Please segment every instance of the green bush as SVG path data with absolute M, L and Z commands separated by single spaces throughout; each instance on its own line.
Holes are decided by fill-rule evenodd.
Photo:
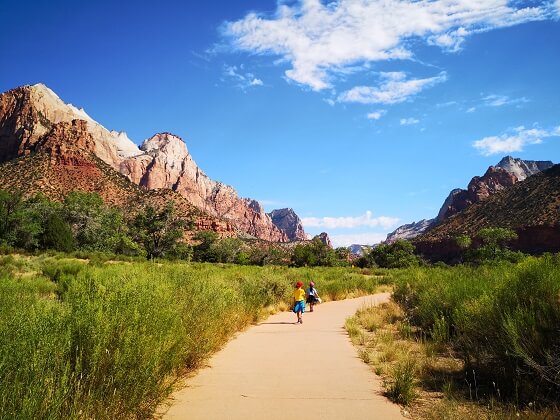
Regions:
M 320 292 L 342 298 L 348 294 L 373 292 L 377 283 L 375 279 L 365 277 L 356 270 L 337 268 L 298 269 L 270 266 L 264 267 L 160 262 L 105 263 L 102 253 L 97 257 L 89 253 L 90 261 L 70 259 L 61 254 L 37 257 L 29 266 L 29 276 L 22 277 L 9 273 L 0 274 L 0 418 L 149 418 L 156 407 L 169 393 L 174 380 L 186 370 L 197 367 L 233 334 L 263 315 L 265 306 L 282 302 L 290 303 L 295 280 L 315 281 Z M 19 258 L 7 256 L 0 260 L 0 266 L 17 267 Z
M 500 396 L 520 402 L 538 399 L 546 403 L 558 403 L 560 392 L 560 298 L 560 256 L 548 256 L 540 258 L 530 257 L 516 264 L 502 262 L 478 267 L 424 268 L 405 270 L 395 273 L 396 283 L 394 297 L 405 309 L 409 320 L 427 336 L 439 343 L 448 343 L 455 352 L 465 360 L 468 371 L 475 371 L 487 388 L 494 387 L 500 390 Z

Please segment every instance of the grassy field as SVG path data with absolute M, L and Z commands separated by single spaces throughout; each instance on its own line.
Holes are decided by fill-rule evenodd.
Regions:
M 364 361 L 385 378 L 387 395 L 395 401 L 409 406 L 416 418 L 513 418 L 520 416 L 531 418 L 553 418 L 559 414 L 560 392 L 560 256 L 546 256 L 541 258 L 529 257 L 517 264 L 508 263 L 476 267 L 469 266 L 420 268 L 392 271 L 390 275 L 394 283 L 393 303 L 377 308 L 364 309 L 347 321 L 347 328 Z
M 357 269 L 341 268 L 294 269 L 279 267 L 253 267 L 180 263 L 120 262 L 45 256 L 32 257 L 8 255 L 0 258 L 0 418 L 147 418 L 170 392 L 177 378 L 196 367 L 238 331 L 274 310 L 288 308 L 293 284 L 296 280 L 315 281 L 323 299 L 333 300 L 375 292 L 381 278 Z

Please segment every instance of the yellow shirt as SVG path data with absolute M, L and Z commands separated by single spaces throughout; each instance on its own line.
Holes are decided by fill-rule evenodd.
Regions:
M 306 294 L 304 290 L 300 288 L 299 288 L 295 290 L 293 295 L 294 297 L 295 302 L 301 301 L 305 301 L 305 298 Z

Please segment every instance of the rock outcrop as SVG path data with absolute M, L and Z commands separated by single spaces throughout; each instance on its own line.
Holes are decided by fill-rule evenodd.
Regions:
M 257 201 L 249 199 L 240 198 L 237 193 L 232 187 L 210 179 L 196 164 L 182 139 L 170 133 L 159 133 L 145 141 L 140 148 L 143 153 L 123 160 L 120 164 L 120 172 L 129 178 L 133 182 L 148 189 L 170 189 L 180 194 L 186 198 L 196 207 L 204 212 L 217 217 L 226 219 L 241 231 L 257 238 L 277 242 L 285 242 L 289 240 L 286 233 L 274 225 L 271 218 Z
M 409 240 L 416 237 L 431 227 L 435 221 L 435 219 L 423 219 L 421 221 L 403 225 L 387 235 L 385 242 L 388 243 L 392 243 L 400 239 Z
M 273 224 L 286 233 L 289 240 L 292 241 L 303 241 L 307 239 L 302 222 L 298 215 L 290 208 L 286 208 L 282 209 L 277 209 L 268 214 L 271 217 Z
M 509 188 L 504 188 L 485 199 L 473 204 L 463 211 L 445 220 L 423 235 L 414 240 L 417 250 L 430 259 L 440 259 L 451 260 L 458 255 L 460 251 L 455 241 L 456 236 L 465 235 L 472 237 L 481 229 L 487 227 L 501 227 L 516 230 L 519 239 L 511 244 L 513 248 L 529 253 L 560 252 L 560 165 L 556 165 L 551 168 L 526 178 L 523 182 L 517 182 Z
M 180 138 L 169 133 L 157 134 L 144 142 L 140 148 L 123 132 L 110 131 L 92 119 L 84 110 L 65 103 L 51 90 L 44 85 L 38 84 L 14 89 L 0 95 L 0 162 L 6 162 L 18 157 L 27 156 L 41 148 L 46 152 L 69 159 L 77 159 L 78 155 L 70 153 L 68 147 L 93 153 L 96 157 L 115 170 L 119 171 L 136 184 L 149 190 L 167 189 L 178 193 L 213 221 L 201 222 L 201 228 L 224 229 L 223 225 L 215 228 L 215 218 L 225 220 L 226 230 L 235 229 L 244 234 L 269 241 L 288 242 L 288 235 L 274 224 L 269 216 L 256 201 L 240 198 L 232 187 L 212 180 L 196 165 L 185 144 Z
M 491 195 L 506 188 L 513 186 L 519 180 L 515 175 L 500 167 L 494 166 L 490 166 L 486 172 L 482 177 L 476 176 L 471 179 L 466 190 L 459 189 L 453 190 L 444 203 L 438 215 L 437 221 L 440 222 L 465 209 L 471 205 L 479 202 L 487 198 Z
M 516 177 L 518 181 L 523 181 L 528 177 L 551 168 L 554 165 L 552 161 L 537 161 L 523 160 L 518 158 L 514 158 L 510 156 L 505 156 L 496 166 L 505 170 Z
M 74 120 L 87 121 L 86 129 L 91 135 L 94 142 L 95 155 L 117 170 L 120 163 L 126 157 L 142 153 L 134 143 L 123 133 L 111 132 L 96 122 L 87 115 L 83 109 L 79 109 L 70 104 L 66 104 L 51 90 L 43 84 L 38 84 L 31 86 L 24 86 L 11 90 L 0 95 L 0 161 L 6 161 L 22 155 L 32 150 L 34 144 L 49 131 L 53 125 L 63 122 L 70 123 Z
M 317 238 L 325 245 L 331 248 L 333 248 L 333 246 L 331 240 L 329 236 L 326 232 L 323 232 L 318 235 L 316 235 L 313 239 Z
M 496 166 L 490 166 L 484 175 L 473 177 L 469 183 L 467 189 L 453 189 L 443 203 L 436 218 L 421 221 L 401 226 L 387 236 L 386 242 L 392 242 L 397 239 L 412 239 L 429 231 L 452 216 L 463 211 L 472 205 L 485 200 L 489 197 L 526 179 L 531 176 L 553 167 L 553 163 L 549 161 L 527 161 L 509 156 L 505 156 Z

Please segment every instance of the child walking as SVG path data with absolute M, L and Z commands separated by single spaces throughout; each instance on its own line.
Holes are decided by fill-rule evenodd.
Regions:
M 314 312 L 314 305 L 321 302 L 316 288 L 315 287 L 315 283 L 311 281 L 309 284 L 309 287 L 306 294 L 307 294 L 307 301 L 310 305 L 310 312 Z
M 305 301 L 306 293 L 302 288 L 303 284 L 300 280 L 296 284 L 295 289 L 293 295 L 294 299 L 294 303 L 293 312 L 297 314 L 298 319 L 297 323 L 301 324 L 303 323 L 302 319 L 302 315 L 305 310 Z

